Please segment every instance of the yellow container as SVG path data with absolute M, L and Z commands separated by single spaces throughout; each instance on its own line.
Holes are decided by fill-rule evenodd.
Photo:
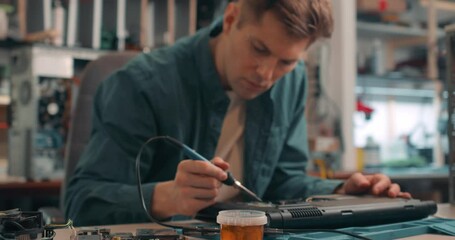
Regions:
M 264 225 L 267 224 L 267 218 L 264 212 L 260 211 L 248 210 L 226 210 L 218 212 L 217 221 L 221 226 L 220 239 L 223 240 L 262 240 L 264 233 Z
M 364 167 L 364 157 L 365 159 L 364 153 L 364 149 L 362 148 L 356 148 L 356 151 L 357 155 L 356 153 L 357 165 L 357 171 L 363 171 Z

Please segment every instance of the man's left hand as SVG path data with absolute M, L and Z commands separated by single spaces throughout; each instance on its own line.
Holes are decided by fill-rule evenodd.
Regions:
M 349 177 L 342 186 L 335 190 L 335 193 L 340 194 L 370 194 L 378 196 L 387 196 L 393 198 L 398 197 L 407 198 L 411 198 L 411 194 L 407 192 L 401 192 L 401 189 L 399 185 L 395 183 L 392 183 L 389 177 L 383 174 L 364 175 L 360 173 L 355 173 Z

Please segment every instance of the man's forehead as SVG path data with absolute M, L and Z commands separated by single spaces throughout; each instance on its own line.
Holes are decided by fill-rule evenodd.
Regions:
M 243 21 L 240 16 L 237 23 L 240 29 L 245 26 L 247 28 L 247 31 L 254 31 L 263 32 L 266 34 L 271 34 L 285 36 L 289 39 L 295 40 L 297 41 L 301 40 L 305 40 L 305 37 L 299 37 L 292 33 L 288 28 L 285 22 L 272 11 L 267 9 L 260 17 L 256 19 L 253 17 L 249 17 L 250 20 Z
M 289 41 L 289 37 L 279 37 L 271 35 L 266 35 L 258 34 L 254 32 L 250 32 L 252 33 L 248 33 L 248 37 L 253 44 L 257 44 L 261 47 L 265 47 L 273 54 L 277 55 L 281 58 L 290 60 L 300 58 L 302 54 L 304 54 L 309 44 L 310 40 L 308 39 L 300 39 L 292 38 Z M 287 38 L 288 40 L 282 40 Z

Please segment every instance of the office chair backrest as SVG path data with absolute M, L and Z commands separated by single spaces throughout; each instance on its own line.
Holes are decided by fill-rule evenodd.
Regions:
M 60 209 L 63 209 L 64 203 L 64 197 L 66 186 L 73 174 L 78 161 L 87 143 L 88 143 L 91 131 L 91 118 L 93 107 L 93 98 L 99 84 L 111 74 L 115 71 L 119 69 L 135 56 L 139 53 L 136 52 L 118 52 L 105 55 L 89 63 L 84 70 L 82 74 L 78 97 L 72 113 L 71 122 L 67 142 L 67 146 L 65 150 L 65 158 L 64 162 L 65 166 L 65 177 L 62 184 L 60 199 Z

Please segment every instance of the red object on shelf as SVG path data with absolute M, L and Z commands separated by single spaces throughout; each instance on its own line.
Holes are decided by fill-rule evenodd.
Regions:
M 8 124 L 5 122 L 0 122 L 0 129 L 8 129 Z
M 372 113 L 374 110 L 374 109 L 364 104 L 361 99 L 357 99 L 356 104 L 356 110 L 359 112 L 363 112 L 365 115 L 365 119 L 370 121 Z
M 379 11 L 382 12 L 383 12 L 388 9 L 388 1 L 386 0 L 380 0 L 379 3 Z
M 407 1 L 405 0 L 356 0 L 357 4 L 357 11 L 359 12 L 370 13 L 393 13 L 397 14 L 404 13 L 407 9 Z
M 374 109 L 364 104 L 361 99 L 357 99 L 356 106 L 356 110 L 360 112 L 362 112 L 366 114 L 371 114 L 374 110 Z

